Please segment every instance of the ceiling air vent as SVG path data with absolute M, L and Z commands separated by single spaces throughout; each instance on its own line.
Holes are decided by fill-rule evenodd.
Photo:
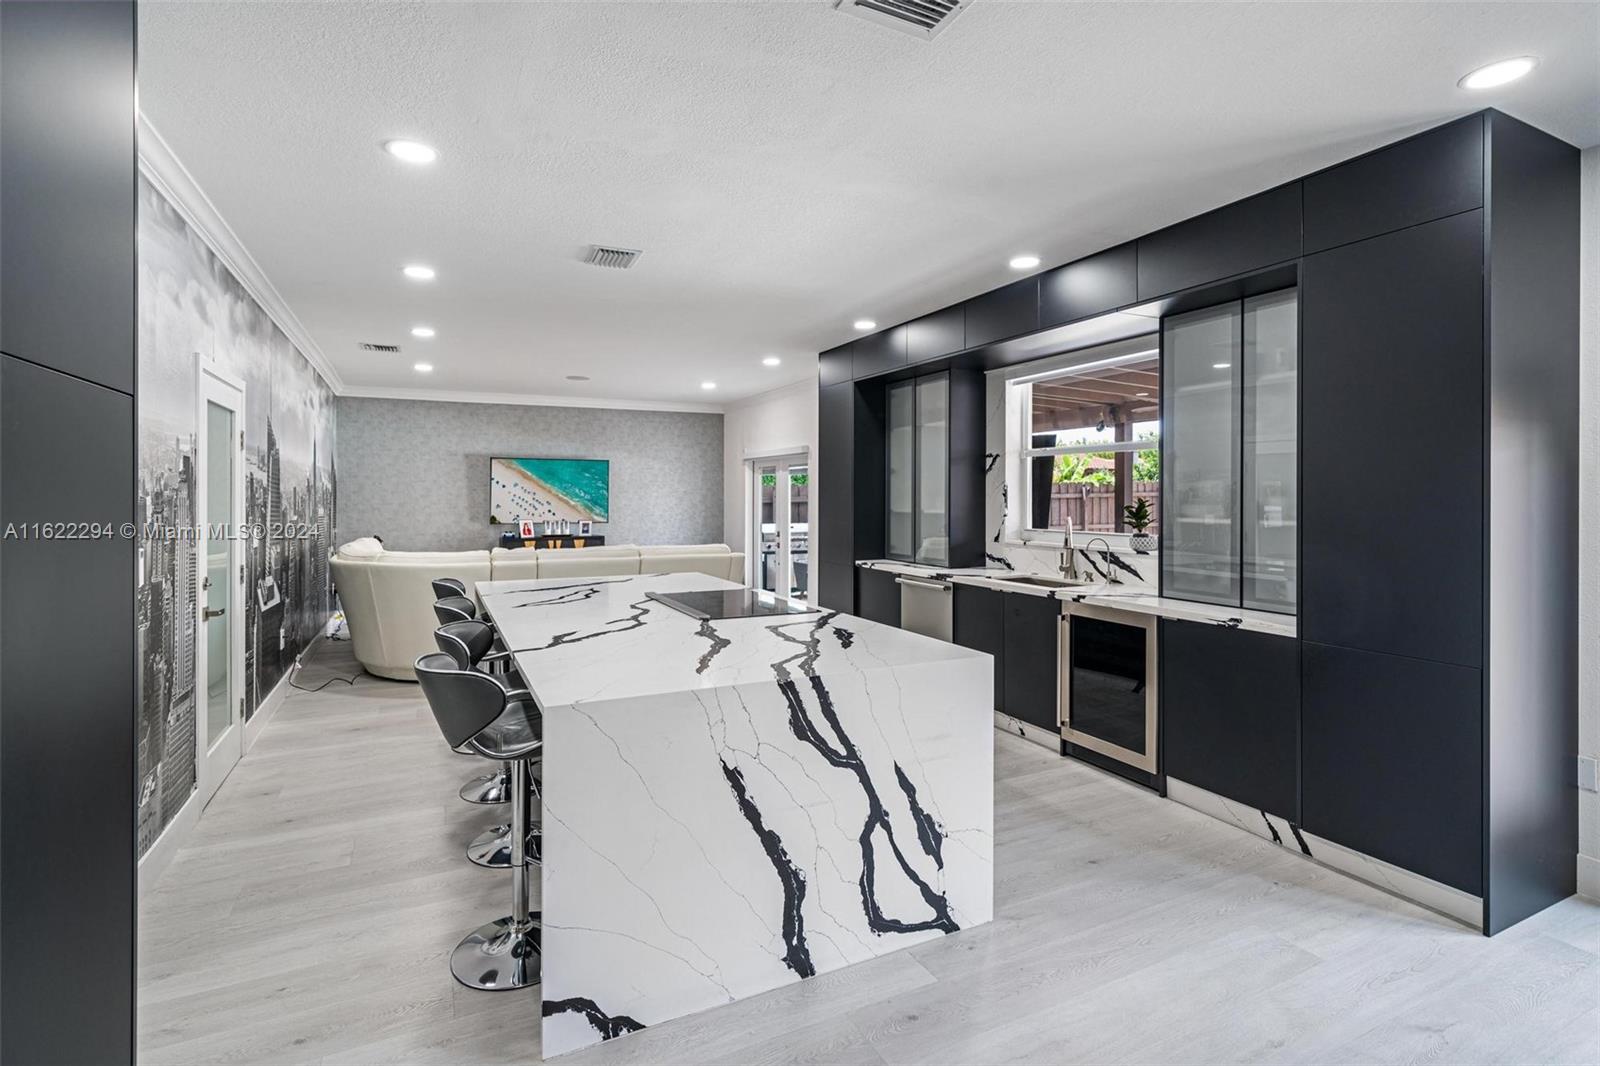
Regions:
M 619 269 L 631 268 L 642 254 L 641 250 L 598 245 L 591 245 L 584 258 L 584 262 L 595 266 Z
M 374 352 L 391 353 L 398 353 L 402 350 L 399 345 L 364 342 L 360 342 L 358 346 L 361 350 Z
M 962 10 L 969 6 L 972 0 L 837 0 L 835 7 L 839 10 L 924 39 L 932 39 Z

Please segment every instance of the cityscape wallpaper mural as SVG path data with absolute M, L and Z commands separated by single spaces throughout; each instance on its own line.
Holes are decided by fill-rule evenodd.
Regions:
M 334 396 L 323 378 L 179 213 L 142 174 L 138 191 L 139 323 L 138 356 L 139 457 L 138 518 L 145 535 L 139 544 L 136 599 L 140 705 L 138 748 L 139 853 L 143 854 L 196 788 L 196 710 L 203 701 L 196 684 L 197 545 L 187 538 L 150 535 L 151 528 L 189 528 L 195 526 L 198 361 L 209 360 L 245 381 L 245 524 L 268 532 L 301 527 L 309 536 L 246 535 L 245 708 L 248 717 L 285 675 L 295 659 L 325 626 L 330 608 L 328 553 L 335 515 Z

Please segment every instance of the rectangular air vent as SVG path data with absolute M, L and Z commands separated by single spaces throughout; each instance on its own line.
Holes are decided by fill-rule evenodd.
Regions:
M 836 9 L 926 39 L 933 39 L 963 9 L 970 5 L 971 0 L 837 0 Z
M 596 266 L 619 269 L 629 269 L 642 254 L 642 250 L 596 245 L 591 245 L 583 261 Z
M 402 350 L 399 345 L 364 342 L 360 342 L 358 346 L 361 350 L 374 352 L 391 353 L 398 353 Z

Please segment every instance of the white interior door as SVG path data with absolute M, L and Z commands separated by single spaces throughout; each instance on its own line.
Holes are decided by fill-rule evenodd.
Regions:
M 242 383 L 211 368 L 202 367 L 199 390 L 196 489 L 197 558 L 200 572 L 196 602 L 196 682 L 198 777 L 202 806 L 208 803 L 243 752 L 244 569 L 243 532 L 243 425 L 244 397 Z
M 752 586 L 804 602 L 810 594 L 809 523 L 810 484 L 808 462 L 803 454 L 751 460 L 752 484 Z

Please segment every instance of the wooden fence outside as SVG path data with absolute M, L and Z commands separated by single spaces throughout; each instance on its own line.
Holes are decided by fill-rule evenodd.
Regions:
M 1111 532 L 1117 530 L 1117 506 L 1114 486 L 1082 482 L 1053 483 L 1050 503 L 1049 528 L 1064 529 L 1068 518 L 1072 520 L 1074 530 L 1088 532 Z M 1160 505 L 1159 482 L 1134 482 L 1128 502 L 1141 496 L 1147 498 L 1153 520 L 1151 530 L 1158 530 Z

